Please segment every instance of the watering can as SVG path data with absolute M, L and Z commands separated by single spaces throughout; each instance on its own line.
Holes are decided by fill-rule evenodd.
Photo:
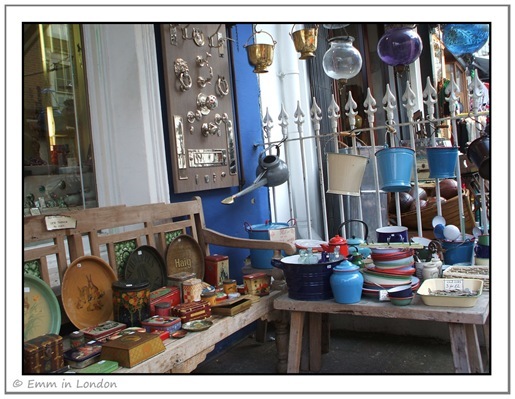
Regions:
M 270 154 L 265 156 L 265 150 L 260 154 L 256 175 L 257 176 L 252 185 L 233 195 L 222 200 L 222 204 L 232 204 L 235 198 L 242 196 L 262 186 L 273 187 L 280 185 L 287 181 L 289 176 L 289 171 L 285 162 L 280 159 L 279 155 L 280 151 L 278 146 L 275 146 L 277 151 L 277 155 Z
M 361 238 L 353 236 L 351 238 L 347 238 L 347 243 L 350 256 L 351 255 L 356 252 L 357 252 L 363 256 L 363 258 L 367 258 L 371 253 L 371 249 L 366 247 L 360 247 L 361 244 L 366 244 L 368 235 L 368 226 L 364 221 L 356 219 L 352 219 L 344 222 L 339 226 L 337 232 L 339 233 L 342 229 L 344 227 L 348 224 L 352 222 L 358 222 L 364 224 L 365 237 Z

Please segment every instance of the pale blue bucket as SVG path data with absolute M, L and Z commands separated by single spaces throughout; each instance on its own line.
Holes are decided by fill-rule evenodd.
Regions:
M 429 178 L 452 178 L 456 177 L 455 173 L 458 156 L 458 147 L 445 147 L 441 146 L 439 147 L 429 147 L 426 149 L 429 169 Z
M 465 241 L 442 241 L 441 244 L 443 249 L 444 261 L 446 265 L 453 265 L 459 263 L 467 264 L 471 265 L 473 262 L 475 239 L 471 238 L 472 239 L 465 239 Z
M 276 230 L 290 228 L 295 225 L 295 220 L 292 219 L 286 223 L 272 223 L 267 221 L 263 224 L 250 225 L 250 224 L 244 221 L 244 227 L 248 234 L 250 239 L 266 240 L 270 240 L 270 230 Z M 268 250 L 250 249 L 250 258 L 252 267 L 260 269 L 272 269 L 273 267 L 271 262 L 274 254 L 274 250 Z
M 414 163 L 414 156 L 415 152 L 413 149 L 405 147 L 393 147 L 391 148 L 383 148 L 375 153 L 377 161 L 380 187 L 384 192 L 403 192 L 411 190 L 411 175 Z

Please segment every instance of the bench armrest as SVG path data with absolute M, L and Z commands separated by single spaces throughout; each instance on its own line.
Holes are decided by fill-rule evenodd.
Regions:
M 203 228 L 200 233 L 203 237 L 206 244 L 210 244 L 227 247 L 231 247 L 251 249 L 257 249 L 280 250 L 284 251 L 288 255 L 292 255 L 296 253 L 296 249 L 294 245 L 290 243 L 284 242 L 267 240 L 247 239 L 239 238 L 230 236 L 220 233 L 208 228 Z

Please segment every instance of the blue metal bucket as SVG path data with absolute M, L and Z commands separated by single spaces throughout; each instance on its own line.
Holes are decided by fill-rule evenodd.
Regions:
M 377 160 L 380 188 L 386 192 L 403 192 L 411 190 L 411 175 L 414 163 L 414 156 L 415 152 L 413 149 L 404 147 L 394 147 L 390 148 L 385 148 L 380 150 L 375 153 Z
M 445 147 L 441 146 L 439 147 L 429 147 L 426 149 L 429 169 L 430 174 L 429 175 L 430 178 L 452 178 L 456 177 L 455 173 L 458 156 L 458 147 Z
M 245 229 L 248 233 L 250 239 L 266 240 L 270 240 L 270 230 L 275 230 L 289 228 L 291 227 L 296 223 L 290 224 L 291 221 L 284 223 L 271 223 L 266 220 L 265 224 L 261 224 L 251 225 L 246 222 L 244 223 Z M 252 267 L 260 269 L 271 269 L 272 267 L 271 262 L 274 252 L 273 250 L 264 250 L 250 249 L 250 258 Z
M 463 241 L 442 241 L 441 244 L 444 251 L 444 261 L 446 265 L 453 265 L 458 263 L 469 264 L 473 264 L 474 248 L 475 240 L 470 238 Z

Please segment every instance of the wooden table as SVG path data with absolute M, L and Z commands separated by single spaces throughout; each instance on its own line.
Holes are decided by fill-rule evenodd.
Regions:
M 274 311 L 273 302 L 277 297 L 281 295 L 282 291 L 273 291 L 267 296 L 261 297 L 258 302 L 253 303 L 250 308 L 234 316 L 223 316 L 213 315 L 208 319 L 214 323 L 209 329 L 201 332 L 191 332 L 181 339 L 168 339 L 163 342 L 167 350 L 131 368 L 119 368 L 115 373 L 133 373 L 148 374 L 171 373 L 189 373 L 197 367 L 215 347 L 217 343 L 246 326 L 257 320 L 264 320 L 271 321 L 280 316 L 280 312 Z
M 333 300 L 317 301 L 305 301 L 290 299 L 286 293 L 275 300 L 274 307 L 279 310 L 288 311 L 290 315 L 290 327 L 287 359 L 287 373 L 298 373 L 300 368 L 303 329 L 306 312 L 309 314 L 310 366 L 310 371 L 319 371 L 321 364 L 321 348 L 322 314 L 342 314 L 358 316 L 377 317 L 397 319 L 422 320 L 447 323 L 449 327 L 452 354 L 456 373 L 484 373 L 476 326 L 483 326 L 485 330 L 485 338 L 489 339 L 489 292 L 484 292 L 479 298 L 475 306 L 470 308 L 448 307 L 437 307 L 425 305 L 417 294 L 409 306 L 395 306 L 387 301 L 381 302 L 376 299 L 363 297 L 359 303 L 346 305 L 337 303 Z

